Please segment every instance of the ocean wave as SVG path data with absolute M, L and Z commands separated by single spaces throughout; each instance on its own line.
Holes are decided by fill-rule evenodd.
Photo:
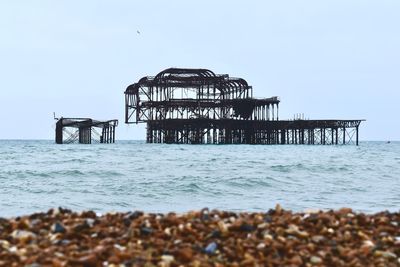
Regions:
M 303 210 L 310 207 L 331 208 L 345 206 L 350 206 L 357 210 L 370 212 L 399 206 L 398 189 L 398 177 L 400 177 L 400 145 L 387 146 L 383 143 L 363 143 L 360 147 L 348 146 L 213 146 L 181 146 L 155 145 L 133 142 L 120 143 L 113 145 L 96 145 L 92 146 L 74 145 L 58 146 L 50 142 L 32 141 L 19 143 L 20 142 L 0 142 L 0 216 L 34 211 L 38 208 L 51 207 L 62 205 L 79 210 L 93 208 L 100 211 L 118 210 L 135 207 L 146 210 L 169 211 L 175 207 L 179 210 L 200 207 L 205 204 L 211 208 L 222 207 L 226 209 L 244 211 L 273 207 L 278 201 L 290 209 Z

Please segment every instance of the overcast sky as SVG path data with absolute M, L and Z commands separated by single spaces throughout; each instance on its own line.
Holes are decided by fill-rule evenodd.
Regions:
M 281 96 L 280 119 L 291 119 L 295 113 L 303 113 L 309 119 L 367 119 L 361 126 L 360 139 L 365 140 L 400 140 L 400 6 L 400 1 L 337 0 L 331 1 L 172 1 L 124 1 L 120 0 L 108 1 L 91 0 L 79 1 L 0 1 L 0 139 L 54 139 L 53 111 L 65 117 L 91 117 L 97 119 L 120 119 L 117 131 L 117 139 L 145 139 L 144 125 L 124 125 L 124 89 L 145 75 L 154 75 L 168 67 L 208 68 L 217 73 L 227 73 L 247 80 L 258 97 Z

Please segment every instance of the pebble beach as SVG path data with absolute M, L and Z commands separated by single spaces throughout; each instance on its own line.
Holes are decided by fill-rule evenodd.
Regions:
M 277 206 L 265 212 L 240 213 L 205 209 L 183 213 L 145 213 L 138 211 L 132 212 L 99 214 L 92 211 L 76 212 L 61 208 L 52 209 L 47 212 L 11 218 L 0 218 L 0 266 L 25 266 L 29 267 L 52 266 L 188 266 L 400 266 L 400 214 L 396 212 L 381 212 L 373 214 L 366 214 L 355 212 L 348 208 L 327 211 L 311 210 L 303 212 L 293 212 Z

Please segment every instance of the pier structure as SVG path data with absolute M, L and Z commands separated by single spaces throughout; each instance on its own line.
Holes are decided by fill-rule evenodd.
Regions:
M 118 124 L 118 120 L 99 121 L 88 118 L 65 118 L 61 117 L 60 119 L 57 119 L 56 126 L 56 134 L 55 139 L 57 144 L 63 144 L 78 143 L 82 144 L 101 143 L 115 143 L 115 129 Z
M 227 74 L 218 74 L 206 69 L 191 69 L 169 68 L 154 76 L 143 77 L 138 82 L 128 86 L 125 92 L 125 123 L 147 123 L 147 129 L 146 142 L 151 143 L 210 144 L 338 144 L 358 144 L 359 136 L 359 126 L 362 120 L 279 120 L 279 109 L 280 99 L 276 96 L 268 98 L 253 98 L 253 89 L 244 79 L 231 77 Z

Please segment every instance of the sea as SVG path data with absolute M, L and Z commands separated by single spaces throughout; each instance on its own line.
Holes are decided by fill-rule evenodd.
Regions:
M 400 205 L 400 142 L 360 142 L 360 146 L 348 145 L 329 146 L 313 145 L 193 145 L 147 144 L 143 141 L 120 141 L 114 144 L 100 144 L 86 145 L 80 144 L 58 145 L 53 141 L 33 140 L 0 140 L 0 217 L 11 217 L 46 211 L 51 208 L 62 207 L 76 211 L 91 210 L 100 213 L 138 210 L 157 213 L 175 212 L 179 213 L 206 208 L 239 212 L 268 211 L 279 203 L 283 208 L 299 212 L 311 209 L 327 210 L 349 207 L 358 212 L 371 213 L 387 210 L 398 212 Z

